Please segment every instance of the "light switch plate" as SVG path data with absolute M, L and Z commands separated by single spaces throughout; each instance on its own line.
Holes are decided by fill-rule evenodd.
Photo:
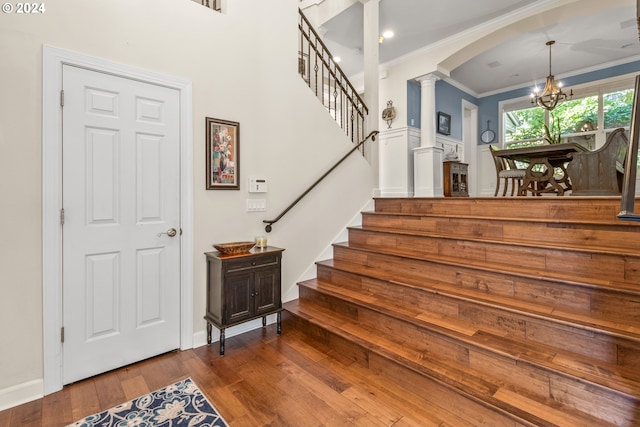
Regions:
M 266 211 L 266 199 L 247 199 L 246 202 L 246 211 L 249 212 L 262 212 Z

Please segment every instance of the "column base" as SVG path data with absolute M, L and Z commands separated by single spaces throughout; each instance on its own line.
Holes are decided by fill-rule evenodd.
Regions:
M 437 147 L 419 147 L 413 150 L 414 158 L 414 197 L 443 197 L 443 175 L 442 162 L 444 149 Z

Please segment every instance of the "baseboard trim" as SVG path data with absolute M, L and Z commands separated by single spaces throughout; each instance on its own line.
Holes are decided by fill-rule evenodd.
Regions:
M 44 384 L 43 379 L 37 379 L 3 389 L 0 389 L 0 411 L 1 411 L 38 399 L 44 397 Z

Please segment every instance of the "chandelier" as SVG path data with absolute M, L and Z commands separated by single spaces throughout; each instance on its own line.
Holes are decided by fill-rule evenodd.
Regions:
M 549 48 L 549 74 L 547 77 L 545 86 L 542 93 L 538 94 L 538 90 L 535 86 L 534 91 L 531 95 L 531 103 L 536 104 L 550 111 L 554 109 L 558 103 L 572 97 L 573 93 L 571 90 L 569 95 L 562 91 L 561 84 L 556 84 L 551 69 L 551 46 L 556 42 L 552 40 L 546 43 Z

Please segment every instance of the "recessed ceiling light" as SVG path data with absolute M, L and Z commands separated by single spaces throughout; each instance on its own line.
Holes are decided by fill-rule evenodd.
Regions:
M 390 30 L 387 30 L 381 35 L 385 38 L 392 38 L 394 36 L 394 32 Z
M 334 62 L 338 63 L 341 62 L 341 58 L 338 56 L 334 56 L 333 58 Z

